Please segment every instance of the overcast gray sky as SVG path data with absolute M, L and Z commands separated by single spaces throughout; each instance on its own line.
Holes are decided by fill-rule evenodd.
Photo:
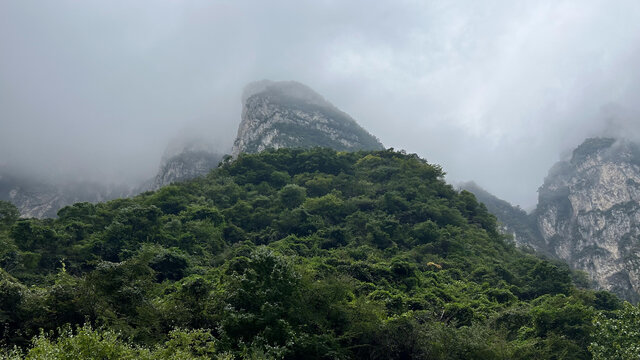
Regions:
M 437 1 L 136 1 L 4 0 L 0 2 L 0 164 L 20 164 L 31 171 L 80 178 L 134 181 L 154 174 L 166 145 L 177 137 L 202 136 L 224 151 L 230 147 L 240 120 L 240 94 L 245 83 L 258 79 L 297 80 L 310 86 L 355 119 L 388 147 L 408 150 L 444 167 L 449 181 L 474 180 L 494 194 L 529 209 L 536 203 L 536 192 L 551 165 L 586 137 L 605 132 L 636 137 L 640 131 L 640 0 Z

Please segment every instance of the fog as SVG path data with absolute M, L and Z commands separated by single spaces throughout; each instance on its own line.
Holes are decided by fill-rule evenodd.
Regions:
M 407 150 L 442 165 L 450 182 L 472 180 L 500 197 L 529 209 L 536 204 L 537 190 L 551 166 L 586 137 L 604 134 L 637 138 L 640 131 L 640 1 L 602 1 L 298 1 L 76 1 L 8 0 L 0 2 L 0 165 L 19 166 L 23 171 L 49 178 L 133 182 L 153 176 L 168 146 L 184 139 L 202 138 L 218 151 L 229 151 L 240 121 L 242 88 L 248 82 L 261 79 L 296 80 L 306 84 L 351 116 L 389 147 Z

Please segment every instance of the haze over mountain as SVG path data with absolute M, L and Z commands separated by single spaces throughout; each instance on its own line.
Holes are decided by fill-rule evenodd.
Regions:
M 59 209 L 77 202 L 100 202 L 122 197 L 130 197 L 145 191 L 156 190 L 171 183 L 180 182 L 206 175 L 219 164 L 225 155 L 231 153 L 235 158 L 241 153 L 256 153 L 267 149 L 324 147 L 342 151 L 373 150 L 385 150 L 378 139 L 359 126 L 349 115 L 341 111 L 307 86 L 295 81 L 279 82 L 264 80 L 246 85 L 242 99 L 242 121 L 238 129 L 233 148 L 222 149 L 205 136 L 188 136 L 179 133 L 166 147 L 155 176 L 128 186 L 108 186 L 97 182 L 40 180 L 37 176 L 21 174 L 16 169 L 0 168 L 0 200 L 10 201 L 17 206 L 22 216 L 40 218 L 55 217 Z
M 0 3 L 0 149 L 0 162 L 43 177 L 131 183 L 154 177 L 159 157 L 171 137 L 184 129 L 230 147 L 241 118 L 239 100 L 244 84 L 256 79 L 297 80 L 309 86 L 354 118 L 387 146 L 414 152 L 444 167 L 449 180 L 474 180 L 492 193 L 530 210 L 535 204 L 537 187 L 563 151 L 569 151 L 590 135 L 637 135 L 640 46 L 640 6 L 637 1 L 558 1 L 363 2 L 209 2 L 141 1 L 80 2 L 65 0 L 44 3 L 26 0 Z

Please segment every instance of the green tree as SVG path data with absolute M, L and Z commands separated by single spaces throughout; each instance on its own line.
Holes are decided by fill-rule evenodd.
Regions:
M 11 225 L 16 221 L 17 221 L 20 216 L 19 211 L 15 205 L 8 201 L 0 200 L 0 226 L 7 227 Z
M 266 247 L 259 247 L 251 253 L 250 257 L 240 266 L 233 269 L 225 281 L 223 299 L 223 318 L 221 323 L 226 335 L 235 341 L 242 341 L 250 343 L 257 338 L 261 339 L 271 346 L 283 346 L 294 337 L 294 331 L 290 323 L 286 319 L 289 312 L 294 311 L 301 277 L 294 270 L 292 264 L 283 257 L 278 255 Z
M 282 188 L 279 194 L 280 201 L 284 207 L 289 208 L 295 208 L 301 205 L 304 201 L 306 197 L 306 188 L 293 184 L 288 184 Z
M 596 316 L 593 321 L 595 328 L 593 340 L 589 346 L 589 350 L 593 356 L 593 360 L 635 360 L 640 358 L 640 309 L 632 304 L 625 302 L 622 309 L 618 311 L 613 317 L 608 317 L 601 313 Z

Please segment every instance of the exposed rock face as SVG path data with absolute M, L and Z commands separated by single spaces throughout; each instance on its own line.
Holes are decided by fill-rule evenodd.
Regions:
M 339 110 L 305 85 L 295 82 L 273 82 L 265 80 L 248 85 L 243 95 L 242 119 L 232 151 L 234 157 L 243 152 L 254 153 L 270 148 L 293 147 L 309 148 L 318 146 L 327 147 L 342 151 L 369 150 L 379 150 L 384 148 L 380 142 L 357 124 L 350 116 Z
M 640 298 L 640 153 L 638 145 L 626 141 L 618 141 L 607 138 L 596 138 L 587 140 L 575 150 L 571 159 L 555 164 L 539 191 L 539 202 L 535 215 L 537 226 L 549 250 L 557 257 L 565 260 L 574 268 L 586 271 L 601 288 L 611 291 L 630 301 L 637 302 Z
M 185 151 L 164 161 L 159 170 L 154 180 L 153 189 L 156 189 L 174 182 L 183 181 L 205 175 L 210 171 L 218 166 L 219 163 L 222 159 L 222 155 L 204 151 Z

